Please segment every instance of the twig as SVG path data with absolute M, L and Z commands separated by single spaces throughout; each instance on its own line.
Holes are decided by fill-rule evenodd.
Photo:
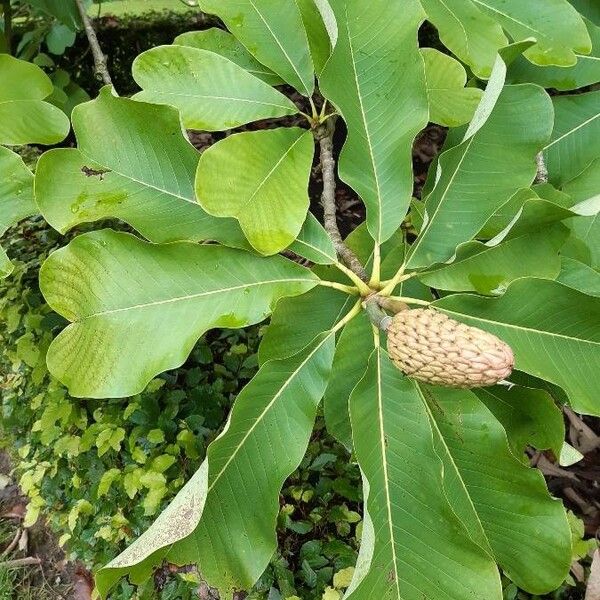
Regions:
M 15 534 L 12 541 L 10 543 L 0 556 L 4 557 L 10 555 L 10 554 L 17 546 L 21 537 L 22 532 L 23 531 L 19 528 Z
M 331 118 L 314 130 L 315 139 L 320 143 L 320 159 L 323 181 L 322 203 L 324 211 L 324 227 L 332 240 L 336 252 L 346 266 L 364 282 L 368 281 L 368 276 L 361 262 L 351 249 L 345 244 L 341 236 L 336 220 L 335 183 L 335 161 L 333 153 L 333 136 L 335 128 L 335 119 Z
M 102 80 L 105 85 L 112 85 L 112 81 L 108 70 L 106 58 L 102 51 L 94 28 L 84 5 L 84 0 L 75 0 L 79 11 L 93 56 L 95 68 L 95 73 L 98 78 Z
M 7 568 L 17 568 L 27 566 L 40 565 L 42 561 L 40 558 L 30 557 L 18 559 L 0 562 L 0 567 Z
M 548 183 L 549 175 L 544 156 L 542 151 L 536 155 L 537 173 L 535 181 L 537 183 Z

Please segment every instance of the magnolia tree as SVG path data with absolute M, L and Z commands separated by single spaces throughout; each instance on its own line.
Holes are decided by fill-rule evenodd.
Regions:
M 587 0 L 456 0 L 449 5 L 441 0 L 200 0 L 202 10 L 220 17 L 226 28 L 189 33 L 139 56 L 132 67 L 140 93 L 123 99 L 109 86 L 71 114 L 78 147 L 49 150 L 39 161 L 34 180 L 17 156 L 2 148 L 0 199 L 3 228 L 36 210 L 59 232 L 107 218 L 124 220 L 137 234 L 104 229 L 80 235 L 46 261 L 39 278 L 47 302 L 71 323 L 55 339 L 46 357 L 51 372 L 77 397 L 110 398 L 137 394 L 158 374 L 183 364 L 199 337 L 212 327 L 239 328 L 271 318 L 259 350 L 260 370 L 239 395 L 221 435 L 209 446 L 205 462 L 153 526 L 96 576 L 102 597 L 123 576 L 140 583 L 164 562 L 197 566 L 203 578 L 225 598 L 254 585 L 275 553 L 279 490 L 303 458 L 320 403 L 329 429 L 360 465 L 364 489 L 364 515 L 360 555 L 346 598 L 421 600 L 501 599 L 500 569 L 524 590 L 540 595 L 561 585 L 572 561 L 571 536 L 563 505 L 549 495 L 540 472 L 529 467 L 525 447 L 551 451 L 563 463 L 573 451 L 565 443 L 561 404 L 583 414 L 600 415 L 600 92 L 579 90 L 600 80 L 600 10 Z M 47 79 L 37 68 L 9 58 L 0 60 L 0 142 L 55 142 L 66 134 L 65 119 L 47 107 Z M 429 121 L 450 127 L 444 149 L 431 165 L 421 200 L 413 198 L 412 146 Z M 337 178 L 352 188 L 366 206 L 366 221 L 343 240 L 336 219 Z M 261 119 L 265 123 L 223 136 L 201 154 L 190 144 L 185 130 L 229 132 Z M 434 25 L 449 53 L 419 47 L 417 33 L 425 19 Z M 322 179 L 322 221 L 309 212 L 309 181 L 318 173 Z M 550 97 L 543 87 L 579 92 Z M 341 151 L 332 142 L 337 126 Z

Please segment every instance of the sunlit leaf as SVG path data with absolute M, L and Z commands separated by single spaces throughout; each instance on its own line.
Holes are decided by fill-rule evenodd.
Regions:
M 225 24 L 229 30 L 248 50 L 256 59 L 276 73 L 306 96 L 310 96 L 314 88 L 314 72 L 307 35 L 303 25 L 301 13 L 296 1 L 266 0 L 230 0 L 226 3 L 219 0 L 199 0 L 200 9 L 207 13 L 217 15 Z
M 79 149 L 54 149 L 44 154 L 38 163 L 35 188 L 36 200 L 45 219 L 59 231 L 64 232 L 81 223 L 110 218 L 118 218 L 128 223 L 153 242 L 165 242 L 179 240 L 216 240 L 239 247 L 249 247 L 237 223 L 234 219 L 218 219 L 207 214 L 195 200 L 194 177 L 200 155 L 184 136 L 176 110 L 170 107 L 147 104 L 113 96 L 109 88 L 104 88 L 96 100 L 76 107 L 73 114 L 73 123 Z
M 237 39 L 230 33 L 219 28 L 214 27 L 205 30 L 191 31 L 181 34 L 175 38 L 174 44 L 210 51 L 221 55 L 240 66 L 251 74 L 271 85 L 279 85 L 283 83 L 282 79 L 255 59 Z
M 17 145 L 32 143 L 53 144 L 60 142 L 68 134 L 70 126 L 68 118 L 61 110 L 44 100 L 53 92 L 53 85 L 49 77 L 36 65 L 15 58 L 7 54 L 0 54 L 0 79 L 2 83 L 0 90 L 0 144 Z
M 300 232 L 295 240 L 288 249 L 300 255 L 317 264 L 327 265 L 336 262 L 337 258 L 336 252 L 330 237 L 317 219 L 309 212 Z
M 460 59 L 467 63 L 476 75 L 483 78 L 488 78 L 491 74 L 498 50 L 508 43 L 501 26 L 491 17 L 483 12 L 470 0 L 456 0 L 450 3 L 443 0 L 422 0 L 422 4 L 427 14 L 427 18 L 438 30 L 442 43 L 447 47 Z
M 137 57 L 132 68 L 133 77 L 142 90 L 133 97 L 145 101 L 176 106 L 181 112 L 184 125 L 190 129 L 214 131 L 230 129 L 257 120 L 295 114 L 299 110 L 288 98 L 232 61 L 210 51 L 184 46 L 160 46 L 146 51 Z
M 421 52 L 424 59 L 430 110 L 430 121 L 453 128 L 470 121 L 481 98 L 483 92 L 479 88 L 471 87 L 465 87 L 467 80 L 467 74 L 463 66 L 453 58 L 433 48 L 423 48 Z
M 317 278 L 311 271 L 281 257 L 259 258 L 243 251 L 214 245 L 200 245 L 182 242 L 159 246 L 143 242 L 131 235 L 105 230 L 82 235 L 52 255 L 43 265 L 40 277 L 41 288 L 48 303 L 54 310 L 72 322 L 52 343 L 48 356 L 48 365 L 51 372 L 68 387 L 71 394 L 80 397 L 123 397 L 139 393 L 156 374 L 183 364 L 199 337 L 211 327 L 237 328 L 261 321 L 269 315 L 275 302 L 281 297 L 302 294 L 316 285 Z
M 289 246 L 298 235 L 306 218 L 310 202 L 308 194 L 308 187 L 314 152 L 314 143 L 312 134 L 301 128 L 279 128 L 270 130 L 242 133 L 230 136 L 215 144 L 203 153 L 199 163 L 196 178 L 196 195 L 201 206 L 209 213 L 218 217 L 233 217 L 237 219 L 250 244 L 262 254 L 274 254 Z
M 412 194 L 413 182 L 411 153 L 413 140 L 428 120 L 427 98 L 423 62 L 418 49 L 416 33 L 425 15 L 418 2 L 411 0 L 402 3 L 377 0 L 364 4 L 342 0 L 332 0 L 331 4 L 337 19 L 339 35 L 335 49 L 320 78 L 320 91 L 340 110 L 348 129 L 348 137 L 340 157 L 339 169 L 340 177 L 357 191 L 367 206 L 367 220 L 369 232 L 380 243 L 386 240 L 397 230 L 407 211 Z

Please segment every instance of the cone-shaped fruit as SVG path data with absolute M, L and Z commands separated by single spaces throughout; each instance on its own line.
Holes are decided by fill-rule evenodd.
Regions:
M 514 357 L 511 348 L 496 336 L 482 330 L 460 323 L 433 309 L 414 309 L 399 312 L 394 316 L 388 330 L 388 352 L 395 365 L 408 376 L 429 384 L 460 388 L 474 388 L 494 385 L 509 376 L 514 364 Z

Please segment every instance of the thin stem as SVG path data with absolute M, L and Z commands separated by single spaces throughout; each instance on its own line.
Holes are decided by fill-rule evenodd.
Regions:
M 376 242 L 374 247 L 373 254 L 373 266 L 371 278 L 369 284 L 371 287 L 375 287 L 379 286 L 381 277 L 381 253 L 380 246 L 378 242 Z
M 319 118 L 319 113 L 313 100 L 312 97 L 309 97 L 310 107 L 311 105 L 312 117 L 313 121 L 317 121 Z
M 105 85 L 112 85 L 112 81 L 108 70 L 106 58 L 102 51 L 95 31 L 84 5 L 84 0 L 75 0 L 79 11 L 93 56 L 95 68 L 95 73 L 98 78 L 102 80 Z
M 331 288 L 336 289 L 350 295 L 358 295 L 360 294 L 359 290 L 355 287 L 346 285 L 339 283 L 326 280 L 319 280 L 318 285 Z
M 337 261 L 333 264 L 336 267 L 352 280 L 362 295 L 368 295 L 372 293 L 372 289 L 351 270 L 343 264 Z
M 337 332 L 347 324 L 360 313 L 362 308 L 361 301 L 358 301 L 344 318 L 338 322 L 335 326 L 332 331 Z
M 351 249 L 347 247 L 343 240 L 337 224 L 336 215 L 335 188 L 335 161 L 333 151 L 333 135 L 335 128 L 335 119 L 329 119 L 326 123 L 321 125 L 314 131 L 314 135 L 320 146 L 320 159 L 323 181 L 322 203 L 324 211 L 324 226 L 334 245 L 336 252 L 344 264 L 362 280 L 367 283 L 368 277 L 363 265 Z
M 3 13 L 4 31 L 4 36 L 7 54 L 12 54 L 12 13 L 11 0 L 2 0 Z
M 385 285 L 379 294 L 382 296 L 388 296 L 392 294 L 397 285 L 415 276 L 417 274 L 413 272 L 409 274 L 404 273 L 406 266 L 404 263 L 398 270 L 392 279 L 385 283 Z

